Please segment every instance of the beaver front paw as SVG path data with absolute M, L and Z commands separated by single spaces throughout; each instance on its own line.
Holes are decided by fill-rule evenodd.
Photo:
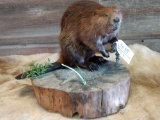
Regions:
M 109 58 L 110 56 L 108 52 L 106 51 L 102 51 L 101 53 L 104 57 Z
M 109 52 L 113 53 L 116 52 L 117 48 L 117 43 L 115 42 L 113 43 L 112 43 L 111 47 L 111 51 Z

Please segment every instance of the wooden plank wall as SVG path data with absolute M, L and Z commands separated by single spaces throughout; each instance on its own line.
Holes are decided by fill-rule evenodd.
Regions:
M 0 55 L 26 54 L 32 54 L 36 53 L 49 52 L 53 53 L 59 51 L 59 47 L 57 43 L 57 38 L 60 30 L 59 23 L 64 10 L 66 9 L 68 5 L 69 5 L 76 0 L 13 0 L 0 0 Z M 160 4 L 160 0 L 125 0 L 121 1 L 117 0 L 94 0 L 104 5 L 117 5 L 121 7 L 124 15 L 122 26 L 120 33 L 120 38 L 126 40 L 127 43 L 135 43 L 135 42 L 147 45 L 153 49 L 160 51 L 160 47 L 159 43 L 160 37 L 160 7 L 159 9 Z

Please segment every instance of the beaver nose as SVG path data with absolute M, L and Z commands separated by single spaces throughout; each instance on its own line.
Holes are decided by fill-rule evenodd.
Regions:
M 117 17 L 116 18 L 112 20 L 116 23 L 117 23 L 121 20 Z

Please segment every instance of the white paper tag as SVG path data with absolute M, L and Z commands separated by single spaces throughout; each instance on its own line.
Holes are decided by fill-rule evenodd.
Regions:
M 115 43 L 117 43 L 117 50 L 121 57 L 122 57 L 129 65 L 134 54 L 130 48 L 121 40 L 119 40 Z

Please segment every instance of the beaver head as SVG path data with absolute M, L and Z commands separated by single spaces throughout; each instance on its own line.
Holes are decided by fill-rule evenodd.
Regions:
M 116 35 L 119 31 L 121 24 L 122 18 L 122 14 L 120 10 L 117 6 L 113 6 L 111 7 L 105 7 L 98 9 L 97 8 L 94 12 L 94 19 L 93 17 L 95 25 L 95 26 L 97 30 L 101 31 L 102 35 L 103 33 L 105 34 L 109 34 L 116 33 Z

